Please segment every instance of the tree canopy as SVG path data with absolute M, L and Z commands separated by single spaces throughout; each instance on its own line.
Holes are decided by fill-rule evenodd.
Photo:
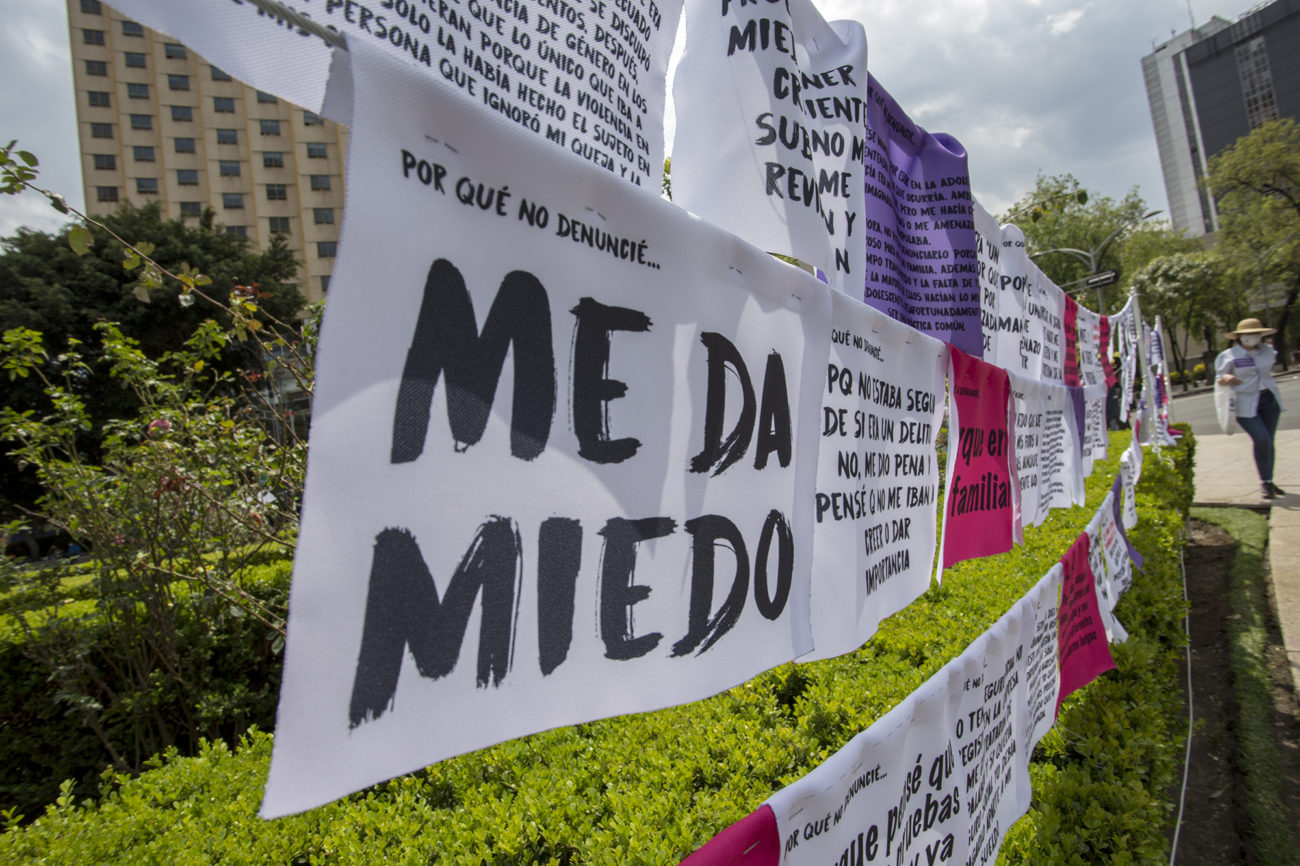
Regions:
M 170 282 L 150 290 L 140 285 L 141 269 L 127 267 L 127 251 L 109 232 L 140 247 L 151 246 L 154 262 L 172 272 L 199 271 L 212 280 L 202 291 L 224 301 L 238 285 L 257 295 L 258 317 L 292 323 L 305 303 L 293 283 L 298 266 L 281 238 L 259 253 L 244 239 L 214 227 L 210 210 L 196 225 L 161 218 L 158 206 L 136 208 L 128 205 L 101 219 L 105 227 L 71 224 L 54 233 L 22 229 L 0 242 L 0 333 L 21 327 L 41 332 L 52 357 L 72 347 L 88 359 L 86 374 L 76 380 L 93 424 L 87 435 L 87 447 L 97 447 L 98 431 L 108 419 L 126 417 L 136 408 L 137 397 L 114 378 L 108 365 L 96 363 L 101 342 L 94 326 L 99 322 L 117 322 L 123 335 L 137 342 L 146 356 L 156 358 L 181 348 L 204 320 L 213 319 L 224 329 L 232 325 L 228 311 L 200 300 L 183 299 L 180 285 Z M 27 378 L 0 376 L 0 396 L 5 404 L 21 410 L 42 405 L 38 386 Z M 257 344 L 232 341 L 213 362 L 224 369 L 260 368 L 263 363 Z M 0 471 L 7 479 L 0 493 L 0 511 L 6 511 L 5 502 L 30 502 L 36 490 L 18 476 L 8 458 L 0 458 Z M 79 256 L 70 240 L 83 247 L 89 238 L 89 248 Z
M 1047 276 L 1063 288 L 1093 273 L 1087 262 L 1088 254 L 1095 256 L 1096 272 L 1114 269 L 1120 272 L 1120 282 L 1104 290 L 1106 308 L 1098 312 L 1108 313 L 1122 304 L 1122 294 L 1135 268 L 1145 264 L 1145 260 L 1135 264 L 1125 258 L 1124 251 L 1131 236 L 1144 231 L 1147 242 L 1157 237 L 1163 244 L 1171 238 L 1153 233 L 1160 230 L 1141 227 L 1141 220 L 1150 210 L 1135 187 L 1119 201 L 1088 192 L 1072 174 L 1037 176 L 1034 189 L 1021 198 L 999 220 L 1017 224 L 1025 234 L 1028 252 Z M 1096 306 L 1096 300 L 1082 298 L 1088 307 Z
M 1300 292 L 1300 125 L 1289 118 L 1265 123 L 1210 160 L 1207 183 L 1216 200 L 1220 223 L 1218 250 L 1229 265 L 1228 282 L 1249 309 L 1280 332 L 1276 340 L 1283 363 L 1287 364 L 1288 348 L 1297 344 L 1292 335 L 1292 312 Z

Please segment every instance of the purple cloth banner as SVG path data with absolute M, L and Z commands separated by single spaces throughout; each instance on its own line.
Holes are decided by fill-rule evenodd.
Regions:
M 872 76 L 868 75 L 867 136 L 864 167 L 865 187 L 864 231 L 866 247 L 865 302 L 931 336 L 945 341 L 976 358 L 983 358 L 975 227 L 965 148 L 951 135 L 927 132 L 913 122 Z
M 1127 536 L 1122 515 L 1123 478 L 1120 474 L 1112 485 L 1112 507 L 1116 525 L 1127 549 L 1130 558 L 1135 566 L 1140 570 L 1144 571 L 1144 559 L 1141 553 L 1134 548 Z

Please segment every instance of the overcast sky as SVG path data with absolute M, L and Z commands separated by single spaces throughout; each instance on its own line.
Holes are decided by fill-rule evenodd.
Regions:
M 974 193 L 990 212 L 999 213 L 1032 188 L 1037 174 L 1073 173 L 1091 192 L 1119 198 L 1136 185 L 1151 208 L 1167 208 L 1139 61 L 1160 42 L 1190 27 L 1189 0 L 861 0 L 815 0 L 827 18 L 858 18 L 867 29 L 869 69 L 914 120 L 930 131 L 952 133 L 968 148 Z M 0 144 L 15 138 L 41 158 L 41 183 L 64 194 L 76 206 L 83 204 L 64 0 L 0 0 L 5 25 L 0 31 Z M 52 230 L 63 220 L 40 196 L 29 193 L 16 197 L 0 196 L 0 236 L 8 236 L 20 225 Z M 1232 20 L 1250 7 L 1246 0 L 1190 0 L 1197 25 L 1216 14 Z

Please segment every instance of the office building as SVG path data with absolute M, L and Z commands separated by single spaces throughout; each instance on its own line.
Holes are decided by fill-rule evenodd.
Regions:
M 311 300 L 320 299 L 328 289 L 342 218 L 347 129 L 239 82 L 180 43 L 124 17 L 98 0 L 67 0 L 82 170 L 88 214 L 108 214 L 122 203 L 159 203 L 166 217 L 197 220 L 206 207 L 214 208 L 216 224 L 264 249 L 276 234 L 283 234 L 300 264 L 299 290 Z
M 1206 24 L 1176 35 L 1141 60 L 1173 226 L 1197 236 L 1215 231 L 1218 226 L 1212 195 L 1198 183 L 1208 173 L 1208 160 L 1266 121 L 1282 117 L 1300 118 L 1300 0 L 1276 0 L 1252 8 L 1232 23 L 1216 15 Z

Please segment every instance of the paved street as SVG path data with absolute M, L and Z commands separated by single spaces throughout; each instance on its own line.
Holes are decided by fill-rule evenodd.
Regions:
M 1172 420 L 1177 423 L 1189 423 L 1197 436 L 1222 435 L 1215 416 L 1212 388 L 1184 396 L 1180 386 L 1172 386 L 1171 393 L 1173 397 L 1171 410 Z M 1283 405 L 1287 411 L 1282 412 L 1279 429 L 1284 430 L 1300 429 L 1300 371 L 1277 374 Z

